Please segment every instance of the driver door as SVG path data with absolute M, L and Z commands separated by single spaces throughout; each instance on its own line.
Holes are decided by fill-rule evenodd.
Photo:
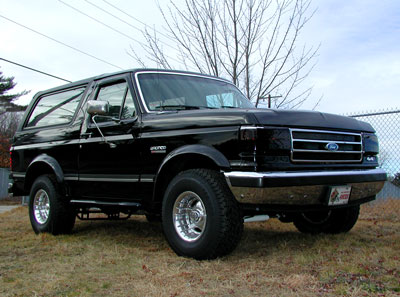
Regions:
M 86 124 L 82 127 L 80 143 L 79 168 L 79 197 L 88 198 L 99 200 L 121 199 L 134 200 L 140 200 L 141 190 L 139 181 L 140 173 L 140 145 L 138 137 L 140 130 L 137 112 L 137 105 L 133 96 L 132 87 L 127 76 L 120 76 L 110 79 L 102 80 L 97 83 L 91 100 L 109 101 L 109 113 L 105 116 L 96 116 L 95 121 L 87 114 Z M 99 133 L 99 128 L 104 136 Z

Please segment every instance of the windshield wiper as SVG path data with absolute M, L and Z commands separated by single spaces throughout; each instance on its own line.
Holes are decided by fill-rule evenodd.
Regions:
M 191 110 L 195 110 L 203 108 L 208 108 L 206 107 L 201 106 L 185 105 L 158 105 L 160 106 L 156 106 L 155 109 L 163 110 L 170 109 L 174 109 Z
M 217 107 L 205 106 L 197 106 L 189 105 L 177 104 L 175 105 L 159 105 L 154 108 L 157 110 L 162 110 L 160 111 L 169 110 L 190 110 L 207 109 L 211 109 L 230 108 L 236 108 L 238 107 L 230 106 L 221 106 Z

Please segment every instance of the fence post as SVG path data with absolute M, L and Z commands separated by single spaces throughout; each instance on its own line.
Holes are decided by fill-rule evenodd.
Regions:
M 9 169 L 5 168 L 0 168 L 0 200 L 5 198 L 8 197 L 8 192 L 9 174 Z

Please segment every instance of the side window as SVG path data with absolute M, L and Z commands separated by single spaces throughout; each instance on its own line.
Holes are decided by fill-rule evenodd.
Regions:
M 133 99 L 129 90 L 127 83 L 125 81 L 114 84 L 101 87 L 98 93 L 96 100 L 108 101 L 110 107 L 108 116 L 124 119 L 132 117 L 136 115 L 136 111 Z M 105 118 L 99 118 L 99 122 L 109 121 Z
M 128 89 L 127 94 L 125 99 L 125 103 L 121 114 L 121 119 L 125 119 L 130 118 L 136 116 L 136 108 L 134 103 L 133 98 L 129 90 Z
M 86 87 L 83 87 L 78 89 L 70 90 L 46 96 L 40 98 L 28 120 L 26 127 L 41 127 L 55 125 L 66 124 L 71 122 Z
M 101 87 L 97 96 L 97 100 L 99 100 L 108 101 L 108 102 L 110 106 L 109 114 L 107 115 L 114 117 L 119 118 L 120 109 L 124 99 L 127 87 L 127 86 L 126 82 L 122 82 L 115 84 L 102 87 Z

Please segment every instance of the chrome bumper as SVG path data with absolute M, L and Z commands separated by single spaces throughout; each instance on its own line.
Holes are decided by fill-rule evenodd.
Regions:
M 298 205 L 320 205 L 324 203 L 328 194 L 329 186 L 340 185 L 348 185 L 352 186 L 351 196 L 348 202 L 353 202 L 357 200 L 369 197 L 374 196 L 381 190 L 386 180 L 386 172 L 381 169 L 370 169 L 366 170 L 330 171 L 292 172 L 225 172 L 224 174 L 234 196 L 240 203 L 263 204 Z

